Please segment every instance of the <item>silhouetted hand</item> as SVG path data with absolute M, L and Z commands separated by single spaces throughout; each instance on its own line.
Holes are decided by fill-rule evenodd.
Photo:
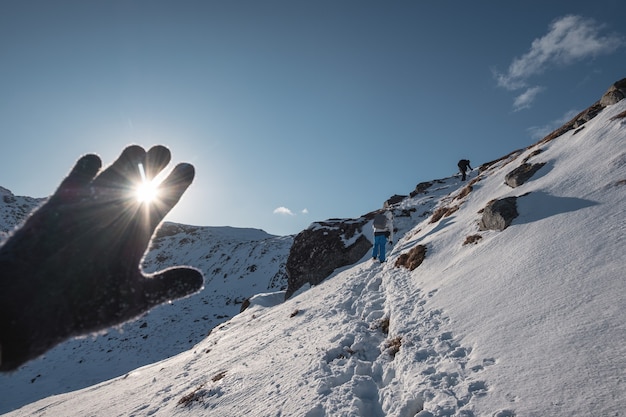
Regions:
M 193 180 L 194 168 L 189 164 L 178 164 L 159 187 L 159 198 L 149 203 L 139 201 L 133 191 L 142 180 L 141 163 L 148 180 L 157 175 L 170 162 L 170 151 L 162 146 L 155 146 L 147 152 L 139 146 L 129 146 L 112 165 L 100 172 L 101 160 L 96 154 L 81 157 L 53 195 L 0 248 L 0 371 L 12 370 L 70 337 L 96 331 L 122 323 L 163 302 L 192 294 L 202 288 L 203 278 L 198 270 L 187 267 L 171 268 L 148 276 L 140 270 L 140 262 L 158 225 L 179 200 Z

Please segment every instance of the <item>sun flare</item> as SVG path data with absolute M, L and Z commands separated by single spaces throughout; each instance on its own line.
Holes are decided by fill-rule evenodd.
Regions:
M 137 186 L 135 190 L 135 195 L 138 201 L 142 203 L 150 203 L 154 201 L 158 196 L 158 183 L 155 179 L 149 180 L 146 177 L 143 165 L 139 163 L 139 169 L 141 176 L 141 182 Z

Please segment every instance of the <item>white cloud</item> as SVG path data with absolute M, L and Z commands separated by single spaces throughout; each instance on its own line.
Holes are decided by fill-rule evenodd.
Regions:
M 527 88 L 526 92 L 517 97 L 515 105 L 516 110 L 529 107 L 539 90 L 535 87 L 528 87 L 528 79 L 557 66 L 566 66 L 585 59 L 611 53 L 626 44 L 625 38 L 617 34 L 601 35 L 601 31 L 605 27 L 591 19 L 573 15 L 568 15 L 555 20 L 549 27 L 548 33 L 542 37 L 534 40 L 529 51 L 520 57 L 514 59 L 506 73 L 493 72 L 499 87 L 512 91 Z
M 284 215 L 295 216 L 295 214 L 289 209 L 283 206 L 277 208 L 272 212 L 275 214 Z
M 535 98 L 539 93 L 545 89 L 544 87 L 538 86 L 528 88 L 524 93 L 523 93 L 516 97 L 514 101 L 514 110 L 517 111 L 521 110 L 525 108 L 529 108 Z
M 282 206 L 281 206 L 273 210 L 274 214 L 290 216 L 296 216 L 297 214 L 295 213 L 290 209 L 286 207 Z M 305 208 L 300 211 L 301 214 L 305 215 L 309 213 L 308 209 L 306 208 Z

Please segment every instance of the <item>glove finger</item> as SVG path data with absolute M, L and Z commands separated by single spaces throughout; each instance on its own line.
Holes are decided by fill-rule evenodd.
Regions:
M 139 164 L 143 164 L 146 154 L 145 150 L 141 147 L 137 145 L 131 145 L 122 152 L 116 161 L 104 170 L 94 181 L 94 185 L 103 187 L 120 188 L 127 189 L 140 182 L 141 178 L 141 174 L 139 168 Z
M 148 277 L 144 281 L 144 294 L 146 302 L 149 306 L 154 306 L 168 301 L 177 299 L 188 296 L 197 292 L 203 288 L 204 281 L 202 273 L 196 269 L 188 267 L 173 267 L 165 270 Z
M 73 196 L 85 191 L 84 188 L 96 175 L 101 167 L 101 160 L 97 155 L 89 154 L 80 158 L 66 178 L 62 181 L 57 190 L 56 194 L 60 194 L 66 196 Z
M 157 203 L 150 205 L 150 225 L 153 231 L 166 215 L 178 202 L 186 190 L 192 182 L 195 175 L 195 170 L 192 164 L 182 163 L 177 165 L 163 182 L 159 186 L 158 194 L 159 198 Z
M 163 170 L 169 163 L 171 159 L 171 154 L 168 148 L 160 145 L 157 145 L 148 150 L 145 159 L 144 167 L 147 180 L 151 180 Z
M 172 171 L 159 187 L 163 193 L 163 199 L 165 203 L 169 205 L 168 211 L 179 201 L 183 194 L 193 181 L 195 174 L 195 169 L 193 165 L 186 163 L 179 163 Z

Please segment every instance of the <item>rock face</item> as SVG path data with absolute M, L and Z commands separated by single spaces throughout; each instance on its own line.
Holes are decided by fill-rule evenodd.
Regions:
M 373 213 L 354 220 L 338 219 L 333 219 L 312 224 L 309 228 L 299 233 L 295 238 L 287 260 L 286 269 L 288 276 L 288 287 L 285 295 L 286 299 L 306 283 L 313 285 L 319 284 L 337 268 L 355 263 L 363 257 L 372 246 L 371 242 L 363 235 L 363 227 L 373 218 Z
M 522 165 L 510 172 L 505 176 L 505 182 L 509 187 L 515 188 L 523 184 L 531 178 L 539 169 L 545 165 L 545 163 L 529 164 L 531 163 L 523 163 Z
M 512 220 L 518 216 L 516 201 L 518 197 L 508 197 L 506 198 L 492 201 L 484 208 L 482 217 L 479 223 L 479 230 L 493 230 L 502 231 L 511 224 Z

